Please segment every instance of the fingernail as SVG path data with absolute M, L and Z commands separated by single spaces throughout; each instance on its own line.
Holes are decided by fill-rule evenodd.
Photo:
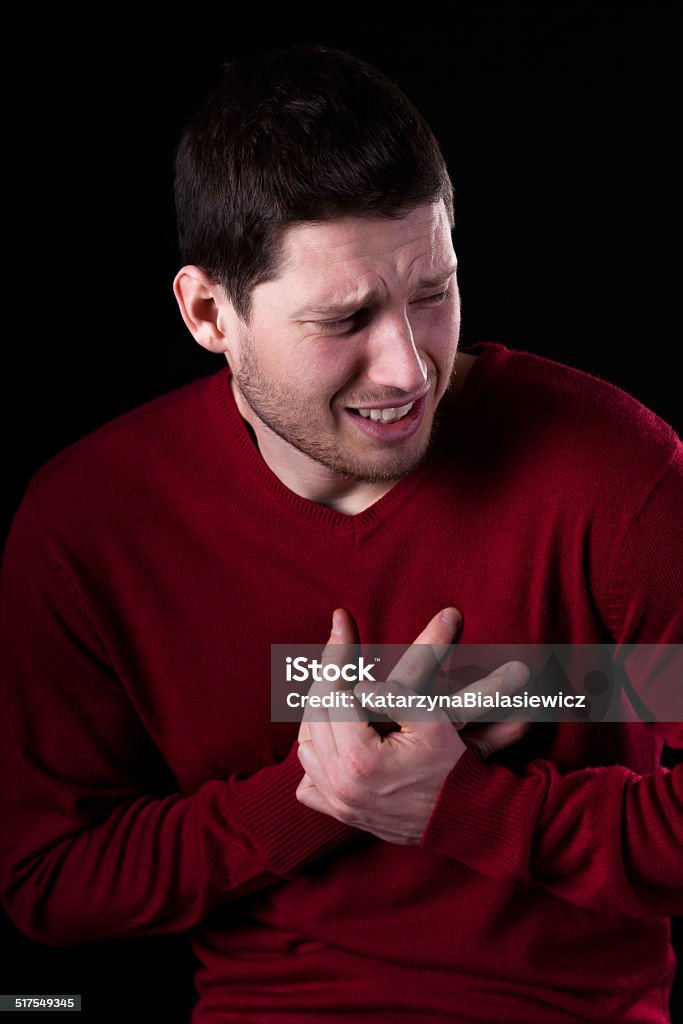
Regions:
M 339 617 L 335 610 L 332 617 L 332 633 L 338 635 L 340 632 L 340 624 Z
M 529 671 L 526 666 L 520 663 L 515 663 L 507 667 L 505 675 L 506 679 L 514 685 L 519 686 L 526 682 L 529 677 Z
M 459 625 L 462 619 L 462 614 L 457 608 L 446 608 L 441 615 L 441 620 L 452 627 Z

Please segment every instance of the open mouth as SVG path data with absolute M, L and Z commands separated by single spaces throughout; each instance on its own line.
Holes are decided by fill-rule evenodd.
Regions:
M 409 414 L 416 402 L 412 402 L 402 406 L 380 409 L 371 408 L 355 409 L 350 409 L 349 411 L 377 423 L 389 423 L 399 421 Z
M 365 435 L 376 440 L 401 440 L 410 436 L 417 428 L 421 421 L 425 406 L 425 395 L 416 400 L 403 405 L 381 409 L 372 407 L 358 408 L 347 407 L 346 411 L 352 419 L 357 428 L 361 430 Z

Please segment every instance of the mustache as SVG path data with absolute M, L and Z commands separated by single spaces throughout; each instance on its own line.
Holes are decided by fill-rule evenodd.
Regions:
M 360 406 L 366 406 L 371 407 L 375 403 L 379 404 L 391 401 L 395 401 L 397 405 L 404 404 L 415 399 L 410 397 L 410 393 L 398 388 L 390 388 L 381 393 L 355 395 L 352 399 L 344 400 L 344 406 L 352 408 L 356 408 Z M 424 396 L 436 383 L 436 375 L 429 375 L 424 388 L 421 390 L 420 397 Z

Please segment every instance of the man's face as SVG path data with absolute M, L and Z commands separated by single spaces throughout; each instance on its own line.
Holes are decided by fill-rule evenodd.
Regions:
M 441 203 L 420 206 L 401 219 L 346 217 L 331 222 L 297 224 L 286 230 L 282 268 L 277 278 L 255 287 L 248 325 L 239 320 L 238 338 L 233 338 L 229 357 L 235 383 L 252 412 L 288 445 L 344 478 L 372 482 L 395 480 L 412 471 L 423 458 L 429 443 L 436 409 L 450 382 L 459 334 L 460 306 L 455 274 L 456 262 L 445 205 Z

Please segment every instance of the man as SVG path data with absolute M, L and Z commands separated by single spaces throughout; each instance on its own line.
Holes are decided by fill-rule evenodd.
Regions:
M 450 180 L 431 130 L 398 89 L 365 63 L 324 48 L 302 47 L 234 63 L 204 109 L 187 126 L 177 154 L 176 197 L 182 258 L 173 288 L 186 324 L 199 344 L 226 356 L 229 367 L 115 421 L 61 454 L 35 476 L 13 525 L 3 564 L 4 754 L 12 779 L 0 867 L 4 905 L 19 927 L 39 941 L 58 944 L 191 930 L 200 961 L 194 1022 L 371 1020 L 393 1022 L 663 1021 L 673 966 L 667 918 L 683 910 L 683 777 L 658 767 L 663 740 L 683 742 L 682 730 L 639 723 L 457 729 L 440 715 L 381 737 L 368 723 L 311 716 L 300 726 L 270 722 L 270 644 L 327 642 L 328 658 L 351 643 L 680 643 L 680 508 L 683 450 L 673 430 L 619 390 L 566 367 L 490 344 L 458 353 L 459 313 Z M 419 685 L 406 660 L 390 686 Z M 639 700 L 658 705 L 657 678 Z M 164 789 L 159 765 L 171 770 Z

